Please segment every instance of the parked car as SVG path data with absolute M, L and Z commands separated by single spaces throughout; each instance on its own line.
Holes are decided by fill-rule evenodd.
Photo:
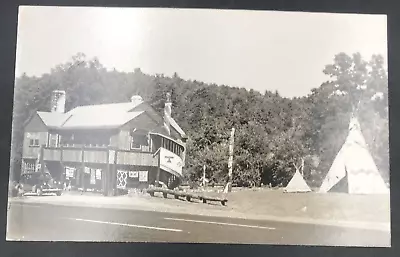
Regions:
M 20 179 L 19 186 L 23 193 L 31 192 L 36 194 L 40 196 L 44 193 L 54 193 L 58 196 L 60 196 L 63 190 L 62 183 L 54 180 L 49 172 L 34 172 L 32 173 L 26 173 L 22 174 Z
M 18 182 L 14 181 L 9 181 L 8 191 L 8 195 L 12 197 L 14 197 L 18 196 L 18 184 L 19 186 Z

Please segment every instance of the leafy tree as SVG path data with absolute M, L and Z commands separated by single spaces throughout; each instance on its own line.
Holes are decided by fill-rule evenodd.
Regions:
M 330 76 L 333 80 L 329 81 L 314 91 L 309 97 L 313 104 L 313 110 L 314 146 L 322 158 L 321 164 L 319 168 L 322 174 L 326 173 L 329 167 L 344 141 L 347 135 L 349 120 L 352 115 L 357 116 L 361 124 L 361 128 L 373 157 L 377 163 L 379 169 L 386 180 L 388 179 L 388 137 L 387 112 L 385 108 L 387 105 L 387 73 L 384 67 L 383 57 L 379 56 L 373 56 L 369 62 L 362 60 L 361 55 L 357 53 L 351 57 L 343 53 L 339 53 L 334 59 L 334 64 L 326 66 L 324 73 Z M 376 94 L 381 95 L 381 97 L 376 97 Z
M 313 88 L 308 96 L 290 99 L 282 97 L 278 91 L 266 91 L 262 94 L 256 91 L 222 85 L 208 84 L 193 80 L 183 80 L 176 72 L 171 78 L 162 74 L 150 75 L 143 73 L 138 67 L 131 72 L 123 72 L 105 69 L 97 58 L 89 60 L 84 54 L 78 53 L 67 62 L 54 67 L 50 73 L 37 78 L 24 75 L 16 79 L 14 110 L 12 161 L 15 173 L 19 173 L 22 148 L 23 128 L 37 110 L 48 111 L 50 106 L 50 96 L 53 89 L 66 89 L 67 96 L 66 107 L 67 111 L 77 106 L 91 104 L 112 103 L 128 101 L 132 95 L 140 95 L 154 107 L 156 111 L 163 114 L 166 93 L 172 93 L 172 115 L 190 137 L 187 143 L 187 164 L 184 170 L 185 179 L 189 182 L 198 181 L 203 173 L 203 166 L 206 165 L 207 178 L 216 183 L 222 183 L 226 181 L 228 170 L 228 144 L 231 127 L 236 128 L 235 139 L 233 180 L 240 186 L 258 186 L 262 184 L 270 184 L 274 186 L 285 186 L 295 172 L 294 164 L 298 165 L 303 158 L 305 162 L 304 175 L 310 186 L 319 186 L 347 135 L 349 120 L 352 114 L 356 114 L 359 118 L 366 141 L 375 160 L 385 179 L 389 180 L 389 172 L 387 90 L 387 74 L 382 56 L 375 55 L 367 62 L 357 53 L 350 56 L 341 52 L 333 58 L 333 63 L 326 66 L 323 72 L 331 79 Z

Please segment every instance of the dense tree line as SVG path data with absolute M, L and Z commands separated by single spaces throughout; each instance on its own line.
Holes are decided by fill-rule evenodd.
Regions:
M 172 92 L 173 116 L 189 136 L 187 163 L 184 171 L 186 181 L 197 181 L 201 177 L 203 164 L 206 168 L 207 178 L 216 183 L 227 180 L 228 142 L 231 128 L 235 126 L 234 175 L 234 183 L 244 186 L 254 186 L 265 184 L 276 186 L 285 185 L 294 173 L 294 164 L 300 164 L 302 158 L 305 162 L 304 176 L 311 186 L 319 186 L 347 135 L 350 116 L 354 113 L 358 116 L 369 148 L 385 180 L 389 179 L 388 127 L 387 94 L 388 81 L 383 58 L 375 55 L 367 62 L 357 53 L 351 56 L 341 53 L 334 57 L 333 63 L 321 68 L 330 79 L 313 89 L 308 96 L 290 99 L 280 96 L 279 92 L 266 91 L 262 93 L 257 91 L 223 85 L 207 84 L 199 81 L 182 79 L 176 73 L 171 77 L 160 74 L 154 75 L 145 74 L 139 69 L 127 73 L 114 70 L 108 70 L 96 59 L 88 60 L 84 54 L 77 54 L 69 62 L 56 66 L 51 72 L 40 77 L 30 77 L 25 74 L 17 78 L 15 90 L 12 159 L 14 174 L 19 174 L 22 146 L 22 136 L 24 124 L 37 110 L 49 112 L 51 91 L 55 89 L 64 89 L 67 94 L 66 111 L 80 105 L 129 101 L 131 95 L 140 95 L 161 113 L 163 108 L 166 92 Z

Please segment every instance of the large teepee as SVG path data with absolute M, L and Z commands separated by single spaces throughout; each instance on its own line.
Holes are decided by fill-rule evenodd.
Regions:
M 369 151 L 366 143 L 361 131 L 359 122 L 354 116 L 350 122 L 348 135 L 345 142 L 335 158 L 331 167 L 319 191 L 322 193 L 337 190 L 351 194 L 385 194 L 389 192 L 389 189 L 387 188 Z M 341 188 L 337 185 L 342 185 Z
M 296 171 L 294 175 L 284 190 L 284 192 L 289 192 L 287 193 L 296 192 L 310 192 L 311 190 L 303 178 L 298 169 L 296 169 Z

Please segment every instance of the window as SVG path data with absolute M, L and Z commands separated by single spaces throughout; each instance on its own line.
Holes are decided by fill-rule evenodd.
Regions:
M 39 147 L 39 139 L 36 139 L 33 138 L 29 139 L 29 147 Z
M 138 140 L 137 141 L 135 137 L 131 137 L 131 141 L 130 148 L 133 149 L 141 149 L 141 145 L 139 141 Z
M 50 134 L 49 137 L 49 146 L 52 147 L 58 147 L 59 145 L 59 139 L 57 134 Z
M 37 133 L 28 133 L 24 134 L 26 135 L 26 140 L 29 142 L 27 142 L 30 148 L 31 147 L 38 147 L 40 146 L 39 135 L 41 134 Z
M 141 149 L 143 145 L 144 146 L 148 146 L 149 144 L 148 140 L 148 136 L 143 134 L 135 134 L 135 133 L 131 135 L 131 139 L 130 148 L 133 149 Z

